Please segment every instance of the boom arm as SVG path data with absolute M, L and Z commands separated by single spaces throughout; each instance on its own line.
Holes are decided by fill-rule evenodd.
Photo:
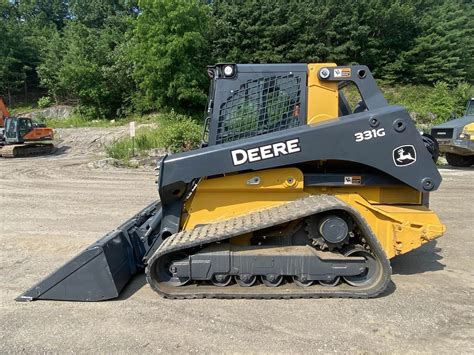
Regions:
M 4 127 L 4 118 L 10 116 L 8 109 L 3 99 L 3 98 L 0 97 L 0 127 Z

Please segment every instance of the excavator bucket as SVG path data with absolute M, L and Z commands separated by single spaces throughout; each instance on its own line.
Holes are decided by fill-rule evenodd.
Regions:
M 155 202 L 116 229 L 88 247 L 78 255 L 44 279 L 16 298 L 17 301 L 30 301 L 38 299 L 49 300 L 88 301 L 100 301 L 118 297 L 121 291 L 136 273 L 143 269 L 142 259 L 148 249 L 148 245 L 144 241 L 151 234 L 153 227 L 159 225 L 161 217 L 161 205 Z

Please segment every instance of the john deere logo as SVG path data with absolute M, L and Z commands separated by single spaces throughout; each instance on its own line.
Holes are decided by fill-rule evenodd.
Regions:
M 393 150 L 393 160 L 396 166 L 400 167 L 404 167 L 412 164 L 416 162 L 416 151 L 413 145 L 404 145 L 399 147 L 398 147 Z
M 249 149 L 239 149 L 231 151 L 231 154 L 234 167 L 248 162 L 250 163 L 277 157 L 285 155 L 297 153 L 301 151 L 300 143 L 298 138 L 280 142 L 267 145 Z

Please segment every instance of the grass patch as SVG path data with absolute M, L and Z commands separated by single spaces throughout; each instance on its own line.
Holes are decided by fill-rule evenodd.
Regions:
M 71 115 L 70 117 L 63 119 L 44 119 L 40 121 L 44 122 L 48 127 L 55 128 L 68 128 L 91 127 L 110 127 L 124 124 L 118 121 L 102 120 L 88 120 L 83 117 L 76 115 Z
M 167 114 L 155 115 L 152 121 L 158 123 L 158 127 L 154 128 L 144 127 L 137 129 L 134 143 L 130 137 L 124 137 L 107 146 L 106 147 L 106 154 L 110 157 L 128 162 L 133 156 L 132 151 L 134 150 L 135 156 L 139 158 L 147 155 L 148 151 L 155 148 L 164 148 L 173 153 L 194 149 L 198 148 L 201 142 L 202 134 L 202 128 L 201 124 L 189 117 L 172 112 Z
M 32 105 L 20 105 L 22 106 L 10 107 L 9 106 L 9 111 L 12 116 L 20 116 L 18 115 L 29 113 L 35 110 L 37 108 Z

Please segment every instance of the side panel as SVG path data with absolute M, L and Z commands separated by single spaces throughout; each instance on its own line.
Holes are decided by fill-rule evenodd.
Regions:
M 434 163 L 408 113 L 403 108 L 394 105 L 348 116 L 340 120 L 335 120 L 315 126 L 307 125 L 265 135 L 214 146 L 166 157 L 162 162 L 159 191 L 164 204 L 181 199 L 189 183 L 197 178 L 234 172 L 262 170 L 276 167 L 293 166 L 299 163 L 323 160 L 332 160 L 351 161 L 375 168 L 417 190 L 423 192 L 436 190 L 441 182 L 441 177 Z M 411 155 L 410 164 L 398 165 L 394 158 L 401 158 L 399 151 L 404 147 L 410 147 Z M 275 147 L 292 142 L 293 148 L 291 154 L 275 153 Z M 248 158 L 249 151 L 255 159 L 238 159 L 237 163 L 234 155 L 244 152 Z M 377 136 L 372 134 L 373 130 L 384 133 Z M 408 150 L 402 153 L 405 158 L 409 154 Z M 360 134 L 364 139 L 359 139 Z
M 35 128 L 23 136 L 23 138 L 26 141 L 50 140 L 54 139 L 53 129 L 49 128 Z
M 445 229 L 434 212 L 421 204 L 420 193 L 406 187 L 397 190 L 392 187 L 357 186 L 328 188 L 320 188 L 304 187 L 304 182 L 303 174 L 296 168 L 283 168 L 228 176 L 204 180 L 198 186 L 195 192 L 185 205 L 182 229 L 189 231 L 198 226 L 224 221 L 283 204 L 312 195 L 333 195 L 357 210 L 370 226 L 388 258 L 405 253 L 416 248 L 429 241 L 442 235 Z M 244 235 L 237 240 L 233 240 L 234 244 L 245 244 L 249 236 Z

